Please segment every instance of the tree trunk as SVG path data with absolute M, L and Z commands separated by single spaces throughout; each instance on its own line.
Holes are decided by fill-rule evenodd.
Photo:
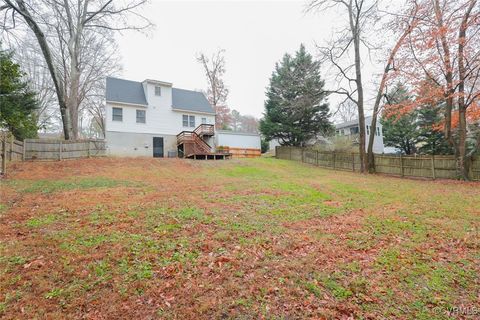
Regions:
M 373 147 L 376 129 L 377 119 L 380 108 L 381 98 L 382 98 L 387 80 L 387 76 L 390 70 L 395 58 L 396 54 L 401 47 L 403 43 L 406 38 L 410 33 L 415 25 L 416 18 L 416 14 L 418 10 L 418 5 L 415 4 L 415 6 L 412 10 L 411 15 L 412 22 L 410 22 L 408 26 L 400 37 L 395 45 L 391 51 L 386 64 L 379 87 L 376 97 L 372 116 L 371 127 L 368 144 L 367 157 L 367 168 L 372 174 L 375 170 L 374 158 L 373 151 Z M 372 129 L 374 130 L 372 135 Z
M 437 21 L 437 27 L 440 31 L 440 39 L 442 50 L 444 55 L 443 60 L 442 58 L 445 72 L 446 87 L 445 94 L 446 104 L 444 116 L 445 116 L 445 121 L 444 134 L 445 138 L 450 144 L 453 148 L 457 149 L 455 141 L 452 135 L 452 112 L 454 100 L 453 96 L 455 92 L 453 81 L 453 73 L 451 61 L 451 56 L 448 41 L 444 32 L 445 28 L 443 20 L 443 12 L 441 11 L 440 2 L 439 0 L 434 0 L 434 8 L 435 14 Z
M 459 78 L 458 91 L 459 89 L 458 106 L 459 119 L 458 128 L 459 134 L 458 147 L 458 171 L 462 179 L 467 180 L 469 179 L 469 175 L 468 160 L 466 156 L 466 146 L 467 124 L 466 115 L 467 111 L 467 107 L 465 100 L 465 82 L 466 74 L 464 56 L 464 51 L 466 32 L 468 25 L 468 21 L 471 12 L 477 0 L 472 0 L 462 20 L 460 27 L 458 39 L 458 64 Z
M 466 109 L 459 106 L 459 119 L 458 130 L 459 130 L 458 134 L 459 138 L 458 143 L 458 171 L 461 179 L 465 180 L 469 180 L 468 169 L 466 163 L 467 163 L 466 150 L 466 125 L 467 127 L 466 120 Z
M 360 28 L 358 20 L 354 18 L 353 9 L 353 4 L 351 1 L 348 7 L 349 15 L 350 29 L 352 33 L 354 48 L 355 70 L 355 81 L 357 89 L 357 103 L 359 126 L 359 145 L 360 167 L 360 172 L 364 173 L 367 161 L 365 155 L 366 151 L 365 136 L 365 127 L 364 104 L 364 98 L 362 78 L 361 67 L 360 40 Z
M 63 127 L 64 135 L 65 139 L 67 140 L 71 139 L 71 119 L 68 110 L 67 105 L 63 91 L 63 87 L 60 81 L 53 62 L 51 51 L 44 34 L 27 9 L 23 0 L 17 0 L 18 7 L 14 5 L 12 1 L 8 0 L 5 0 L 6 3 L 23 17 L 29 27 L 35 35 L 44 57 L 54 84 L 59 104 Z

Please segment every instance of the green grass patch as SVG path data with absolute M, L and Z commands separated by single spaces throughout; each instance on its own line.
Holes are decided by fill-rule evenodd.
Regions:
M 31 228 L 36 228 L 52 224 L 57 221 L 57 216 L 52 214 L 49 214 L 49 215 L 28 219 L 25 225 Z
M 319 280 L 325 288 L 329 290 L 332 295 L 338 300 L 343 300 L 348 298 L 352 296 L 353 292 L 349 289 L 344 287 L 336 278 L 330 275 L 326 276 L 320 276 Z
M 27 193 L 45 193 L 43 194 L 65 191 L 80 189 L 90 189 L 109 188 L 113 188 L 119 186 L 130 186 L 132 187 L 141 185 L 137 182 L 125 181 L 121 181 L 107 178 L 103 177 L 97 177 L 95 178 L 79 178 L 71 180 L 41 180 L 31 181 L 20 191 Z

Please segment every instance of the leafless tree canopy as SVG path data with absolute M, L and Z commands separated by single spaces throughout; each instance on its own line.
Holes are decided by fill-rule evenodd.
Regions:
M 226 105 L 226 101 L 228 94 L 228 89 L 225 84 L 223 79 L 225 72 L 225 57 L 224 59 L 225 49 L 220 49 L 209 57 L 203 53 L 198 54 L 197 61 L 202 64 L 208 81 L 207 97 L 212 106 L 216 107 L 222 105 Z
M 335 77 L 336 87 L 330 92 L 346 97 L 342 103 L 349 101 L 357 106 L 357 111 L 359 122 L 359 151 L 361 162 L 361 172 L 365 170 L 366 163 L 365 150 L 366 140 L 364 106 L 364 86 L 362 78 L 362 47 L 368 50 L 372 49 L 372 46 L 365 35 L 367 29 L 377 20 L 377 0 L 312 0 L 307 7 L 307 11 L 313 12 L 324 11 L 335 8 L 341 9 L 345 14 L 346 20 L 340 22 L 341 28 L 336 33 L 335 37 L 325 46 L 318 47 L 322 62 L 331 66 L 335 73 Z
M 349 100 L 346 100 L 339 104 L 338 109 L 336 113 L 342 122 L 348 122 L 357 119 L 357 112 L 358 112 L 356 104 Z
M 208 100 L 216 112 L 216 125 L 219 129 L 229 127 L 231 120 L 230 109 L 227 107 L 226 102 L 229 91 L 224 82 L 225 66 L 225 60 L 224 56 L 225 50 L 221 49 L 209 57 L 203 53 L 197 54 L 197 61 L 202 64 L 207 78 L 208 85 L 206 93 Z
M 82 113 L 97 93 L 98 84 L 104 80 L 105 76 L 115 73 L 118 69 L 118 60 L 116 56 L 116 46 L 114 40 L 114 32 L 127 29 L 142 30 L 149 27 L 151 23 L 138 11 L 147 0 L 126 0 L 122 1 L 104 0 L 95 1 L 91 0 L 33 0 L 27 2 L 23 0 L 3 0 L 4 4 L 0 8 L 3 19 L 0 23 L 4 33 L 14 34 L 17 38 L 27 31 L 34 34 L 48 70 L 56 93 L 62 120 L 64 134 L 66 139 L 76 139 L 80 133 L 79 126 Z

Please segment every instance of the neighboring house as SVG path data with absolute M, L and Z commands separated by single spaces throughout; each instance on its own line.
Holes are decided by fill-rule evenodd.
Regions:
M 380 121 L 377 121 L 377 125 L 376 128 L 371 128 L 371 123 L 372 117 L 370 116 L 365 117 L 366 143 L 366 148 L 368 147 L 368 143 L 370 134 L 374 134 L 373 153 L 384 153 L 383 133 L 382 128 Z M 358 119 L 355 120 L 338 124 L 335 125 L 336 129 L 336 136 L 345 136 L 351 139 L 354 144 L 358 144 L 359 132 L 359 126 Z
M 149 156 L 160 157 L 173 156 L 177 151 L 177 135 L 184 131 L 192 131 L 203 124 L 215 125 L 215 112 L 202 92 L 173 88 L 171 83 L 148 79 L 142 82 L 138 82 L 109 77 L 106 80 L 106 131 L 107 149 L 109 154 L 127 156 Z M 209 135 L 204 138 L 207 143 L 213 141 Z
M 202 92 L 174 88 L 171 83 L 149 79 L 139 82 L 110 77 L 106 78 L 106 110 L 105 133 L 108 154 L 122 156 L 172 157 L 176 156 L 205 159 L 216 159 L 225 157 L 224 153 L 216 153 L 215 145 L 245 148 L 251 148 L 255 146 L 260 150 L 260 138 L 258 134 L 258 144 L 251 141 L 256 138 L 240 133 L 227 134 L 221 131 L 215 131 L 215 112 Z

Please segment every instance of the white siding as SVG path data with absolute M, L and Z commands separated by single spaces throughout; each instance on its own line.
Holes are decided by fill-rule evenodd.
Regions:
M 377 121 L 376 125 L 380 132 L 380 135 L 375 135 L 375 128 L 374 132 L 369 132 L 374 135 L 374 140 L 373 149 L 374 153 L 383 153 L 384 151 L 383 132 L 382 124 L 380 123 L 380 119 L 377 119 Z M 371 131 L 370 127 L 372 119 L 371 115 L 370 116 L 365 117 L 365 121 L 366 143 L 365 147 L 367 151 L 370 134 L 366 134 L 368 133 L 366 132 Z M 350 128 L 358 127 L 358 123 L 356 124 L 352 124 L 348 126 L 335 129 L 340 132 L 340 135 L 347 135 L 345 136 L 351 135 L 350 130 Z M 368 131 L 367 130 L 367 125 L 368 127 Z
M 198 126 L 200 124 L 203 117 L 207 118 L 207 123 L 213 124 L 216 121 L 214 115 L 209 115 L 193 112 L 184 112 L 172 110 L 172 91 L 170 86 L 144 82 L 143 84 L 146 92 L 146 97 L 148 105 L 147 107 L 138 106 L 109 102 L 106 105 L 106 130 L 115 132 L 144 133 L 171 135 L 175 135 L 184 130 L 192 130 L 193 128 L 187 127 L 183 127 L 182 122 L 182 115 L 185 114 L 195 116 L 195 125 Z M 112 121 L 112 107 L 119 107 L 123 109 L 123 121 Z M 146 123 L 136 123 L 136 109 L 141 109 L 146 110 Z M 161 96 L 155 96 L 155 86 L 161 86 Z
M 221 131 L 216 131 L 216 146 L 225 146 L 239 148 L 251 148 L 260 149 L 261 147 L 260 135 L 256 134 L 251 134 L 235 132 Z

